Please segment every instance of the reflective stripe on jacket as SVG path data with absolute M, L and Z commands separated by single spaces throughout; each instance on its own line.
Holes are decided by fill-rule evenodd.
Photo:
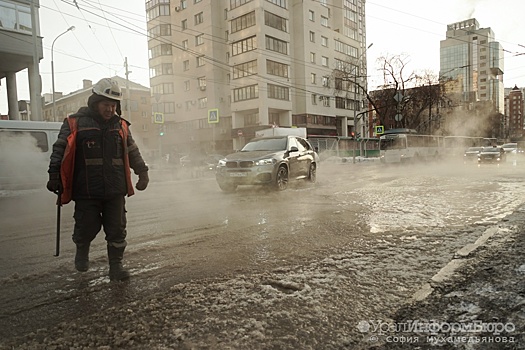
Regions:
M 67 204 L 72 200 L 75 166 L 78 126 L 78 119 L 74 117 L 68 117 L 67 120 L 71 131 L 67 138 L 67 143 L 62 160 L 60 171 L 61 178 L 63 187 L 63 191 L 61 197 L 61 204 Z M 122 141 L 123 153 L 123 162 L 128 196 L 132 196 L 134 192 L 131 175 L 130 164 L 128 152 L 128 139 L 129 131 L 127 122 L 126 122 L 121 119 L 120 124 L 121 127 L 118 132 Z

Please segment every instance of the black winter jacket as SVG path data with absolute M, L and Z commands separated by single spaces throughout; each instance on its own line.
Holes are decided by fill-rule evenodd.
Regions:
M 70 117 L 77 118 L 77 133 L 74 175 L 72 199 L 105 199 L 127 194 L 127 188 L 124 164 L 124 153 L 122 139 L 119 133 L 121 122 L 129 123 L 117 115 L 106 121 L 97 113 L 87 107 L 82 107 L 78 112 Z M 62 125 L 57 141 L 53 144 L 53 150 L 50 160 L 49 173 L 60 173 L 61 163 L 67 143 L 67 138 L 71 132 L 67 118 Z M 127 144 L 130 166 L 137 175 L 147 172 L 148 168 L 144 161 L 130 131 L 127 140 Z

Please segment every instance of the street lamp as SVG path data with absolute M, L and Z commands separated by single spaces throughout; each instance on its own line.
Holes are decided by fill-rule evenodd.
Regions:
M 61 36 L 65 34 L 70 31 L 73 31 L 75 28 L 75 26 L 71 26 L 65 31 L 59 35 L 53 40 L 51 48 L 51 64 L 52 84 L 52 103 L 53 121 L 56 121 L 56 110 L 55 93 L 54 72 L 54 61 L 53 57 L 54 47 L 55 41 Z

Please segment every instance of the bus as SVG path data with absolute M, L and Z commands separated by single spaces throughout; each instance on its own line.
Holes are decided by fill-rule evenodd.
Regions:
M 427 135 L 417 134 L 416 130 L 408 129 L 392 129 L 385 132 L 380 138 L 379 145 L 380 161 L 383 163 L 397 163 L 414 162 L 436 160 L 441 157 L 443 150 L 443 137 L 434 135 Z
M 48 177 L 47 170 L 49 163 L 53 143 L 57 140 L 62 122 L 27 121 L 13 120 L 0 120 L 0 189 L 17 189 L 44 188 Z

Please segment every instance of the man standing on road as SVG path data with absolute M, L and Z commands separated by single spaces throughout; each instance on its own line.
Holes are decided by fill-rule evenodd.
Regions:
M 89 254 L 90 244 L 102 227 L 104 228 L 109 264 L 109 276 L 111 281 L 121 281 L 129 279 L 129 273 L 122 265 L 124 251 L 127 244 L 125 197 L 134 194 L 130 168 L 134 170 L 139 179 L 136 185 L 137 190 L 145 190 L 149 182 L 148 169 L 129 130 L 129 122 L 120 117 L 122 93 L 117 81 L 109 78 L 104 78 L 94 85 L 86 107 L 81 107 L 78 112 L 65 119 L 56 142 L 54 143 L 48 171 L 49 175 L 47 190 L 60 194 L 61 205 L 73 200 L 75 204 L 74 216 L 75 222 L 72 239 L 76 245 L 75 268 L 82 272 L 89 270 Z

